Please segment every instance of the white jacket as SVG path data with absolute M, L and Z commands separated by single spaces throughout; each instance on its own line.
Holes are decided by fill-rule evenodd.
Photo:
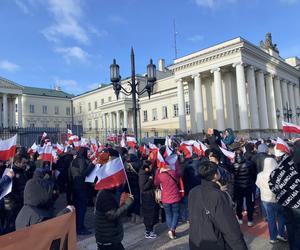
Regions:
M 261 200 L 267 202 L 275 203 L 277 202 L 275 196 L 275 195 L 270 189 L 268 183 L 270 176 L 271 172 L 276 168 L 278 167 L 276 160 L 270 157 L 266 157 L 268 158 L 265 158 L 263 166 L 263 171 L 258 174 L 257 177 L 256 184 L 257 186 L 260 190 L 261 196 Z

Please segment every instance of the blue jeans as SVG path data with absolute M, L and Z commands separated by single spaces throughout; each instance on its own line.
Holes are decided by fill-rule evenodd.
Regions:
M 276 240 L 277 235 L 279 235 L 283 237 L 285 232 L 285 220 L 281 210 L 281 206 L 277 203 L 274 203 L 262 201 L 264 207 L 267 215 L 269 232 L 270 236 L 270 240 Z M 278 227 L 277 225 L 276 221 L 277 223 L 278 221 Z
M 166 221 L 167 225 L 170 230 L 175 230 L 177 226 L 179 217 L 180 209 L 180 203 L 174 203 L 170 204 L 164 203 L 163 206 L 165 211 L 166 217 Z

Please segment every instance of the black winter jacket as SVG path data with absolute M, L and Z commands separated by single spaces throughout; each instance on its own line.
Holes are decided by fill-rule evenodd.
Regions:
M 218 185 L 216 183 L 203 180 L 201 184 L 190 191 L 188 202 L 190 221 L 189 244 L 191 250 L 223 250 L 227 249 L 238 250 L 243 250 L 247 249 L 244 239 L 233 210 L 231 201 L 228 195 L 220 190 Z
M 254 166 L 253 162 L 244 160 L 242 163 L 235 163 L 234 166 L 234 184 L 235 188 L 247 188 L 252 186 L 255 185 L 257 175 L 257 171 L 255 165 Z
M 116 197 L 116 189 L 107 189 L 105 190 L 100 190 L 97 195 L 95 210 L 95 235 L 97 243 L 120 243 L 123 239 L 124 234 L 123 227 L 121 220 L 121 216 L 125 214 L 133 202 L 133 199 L 128 199 L 123 206 L 119 207 L 118 201 Z

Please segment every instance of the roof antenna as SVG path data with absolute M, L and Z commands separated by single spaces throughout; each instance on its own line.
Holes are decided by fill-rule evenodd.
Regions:
M 177 34 L 178 34 L 176 30 L 176 26 L 175 19 L 173 21 L 173 25 L 174 39 L 174 45 L 175 59 L 177 59 L 177 51 L 178 53 L 177 48 Z

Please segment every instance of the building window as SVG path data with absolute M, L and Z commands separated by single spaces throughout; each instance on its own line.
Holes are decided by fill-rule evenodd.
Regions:
M 82 113 L 82 106 L 80 104 L 79 109 L 79 113 Z
M 146 122 L 148 121 L 147 110 L 144 110 L 143 113 L 143 119 L 144 117 L 143 121 Z
M 71 124 L 67 123 L 67 129 L 71 129 Z
M 15 112 L 18 112 L 18 104 L 15 104 Z
M 190 113 L 190 106 L 189 102 L 185 102 L 186 115 L 189 115 Z
M 104 99 L 102 97 L 101 101 L 101 105 L 105 104 L 104 103 Z
M 88 103 L 88 111 L 91 111 L 91 103 Z
M 59 113 L 59 108 L 60 107 L 56 106 L 55 106 L 54 110 L 55 108 L 54 112 L 57 116 Z
M 30 123 L 30 125 L 28 125 L 32 128 L 36 127 L 35 126 L 35 124 L 34 123 Z
M 96 118 L 95 123 L 95 129 L 98 130 L 98 120 Z
M 158 137 L 158 132 L 156 130 L 154 133 L 155 138 L 156 137 Z
M 30 113 L 34 113 L 34 105 L 30 104 L 29 107 L 29 111 Z
M 145 132 L 144 135 L 144 137 L 149 137 L 149 132 Z
M 89 121 L 89 129 L 91 132 L 92 128 L 92 121 Z
M 178 117 L 178 104 L 174 104 L 173 107 L 174 117 Z
M 155 108 L 153 109 L 152 110 L 152 119 L 153 121 L 158 120 L 157 113 L 157 109 Z
M 70 107 L 67 107 L 66 110 L 66 115 L 70 115 L 70 109 L 71 111 Z M 75 107 L 74 110 L 75 112 Z
M 162 109 L 162 119 L 167 119 L 168 117 L 167 106 L 163 106 Z
M 45 114 L 47 114 L 47 106 L 43 105 L 42 108 L 42 112 Z
M 97 101 L 95 101 L 94 104 L 94 109 L 97 109 L 98 105 L 97 107 Z
M 108 97 L 108 102 L 111 102 L 112 98 L 110 97 Z

